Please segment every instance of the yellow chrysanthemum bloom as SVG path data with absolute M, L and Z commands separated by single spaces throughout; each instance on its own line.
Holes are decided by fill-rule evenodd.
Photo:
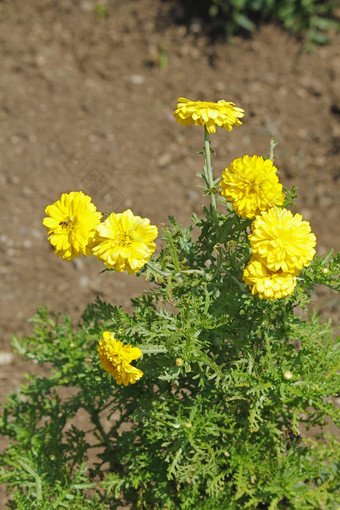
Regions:
M 234 125 L 237 126 L 241 125 L 242 123 L 239 119 L 244 116 L 244 109 L 235 106 L 234 103 L 221 100 L 216 103 L 203 101 L 191 101 L 182 97 L 178 99 L 177 108 L 173 115 L 177 122 L 181 122 L 182 125 L 187 125 L 206 126 L 209 133 L 216 133 L 216 126 L 222 127 L 228 131 L 231 131 Z
M 293 292 L 296 285 L 296 276 L 290 273 L 285 273 L 281 271 L 273 272 L 271 271 L 263 264 L 259 260 L 252 258 L 243 272 L 243 279 L 247 285 L 252 285 L 252 294 L 258 294 L 261 299 L 268 299 L 272 300 L 289 296 Z
M 228 201 L 232 202 L 232 206 L 236 213 L 244 218 L 252 218 L 276 205 L 281 205 L 284 201 L 285 196 L 282 191 L 282 187 L 276 174 L 277 169 L 269 159 L 265 160 L 260 156 L 255 155 L 251 157 L 247 155 L 233 161 L 229 167 L 224 170 L 220 184 L 222 190 L 222 194 Z
M 94 255 L 98 258 L 104 261 L 106 267 L 110 269 L 114 268 L 118 272 L 126 271 L 131 274 L 140 270 L 142 266 L 146 263 L 155 250 L 156 246 L 153 240 L 157 237 L 158 233 L 157 227 L 150 224 L 149 219 L 136 216 L 129 209 L 124 212 L 119 214 L 111 213 L 107 219 L 97 227 L 97 234 L 94 240 L 92 251 Z
M 302 217 L 299 213 L 294 215 L 285 208 L 274 207 L 267 211 L 256 217 L 252 225 L 252 233 L 249 237 L 254 257 L 258 259 L 271 271 L 281 271 L 289 273 L 294 273 L 301 270 L 303 266 L 308 266 L 315 254 L 316 237 L 311 231 L 310 223 L 306 221 L 302 221 Z
M 129 384 L 133 384 L 143 376 L 143 372 L 129 363 L 134 360 L 138 359 L 142 354 L 139 348 L 133 347 L 130 345 L 123 345 L 122 342 L 116 340 L 113 333 L 105 331 L 102 338 L 100 340 L 97 349 L 103 369 L 111 374 L 119 385 L 123 383 L 126 387 Z
M 48 216 L 44 218 L 43 223 L 47 228 L 50 243 L 54 246 L 56 255 L 61 257 L 65 260 L 69 261 L 80 255 L 91 255 L 91 251 L 90 244 L 102 216 L 97 210 L 90 197 L 80 191 L 61 194 L 61 198 L 53 204 L 46 207 L 45 212 Z

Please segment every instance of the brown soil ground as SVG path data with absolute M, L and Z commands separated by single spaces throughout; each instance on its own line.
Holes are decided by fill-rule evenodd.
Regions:
M 202 202 L 196 174 L 201 168 L 203 158 L 195 153 L 202 149 L 202 129 L 177 125 L 172 117 L 177 97 L 211 100 L 225 99 L 245 108 L 244 124 L 229 134 L 221 130 L 212 139 L 215 156 L 213 161 L 216 177 L 237 156 L 267 153 L 271 136 L 279 139 L 277 164 L 284 187 L 300 186 L 296 209 L 310 222 L 318 240 L 318 253 L 323 255 L 332 248 L 339 249 L 340 55 L 339 36 L 333 34 L 331 43 L 308 54 L 302 51 L 302 43 L 276 26 L 264 26 L 248 40 L 236 37 L 228 45 L 221 41 L 211 45 L 195 24 L 188 28 L 172 24 L 168 14 L 170 5 L 156 0 L 113 0 L 107 4 L 107 15 L 104 19 L 96 13 L 94 0 L 48 0 L 3 0 L 0 4 L 0 33 L 2 70 L 0 82 L 0 170 L 2 219 L 0 240 L 1 274 L 0 346 L 2 363 L 0 381 L 1 399 L 18 386 L 22 372 L 32 368 L 16 357 L 10 359 L 10 339 L 13 333 L 22 335 L 30 331 L 28 320 L 42 304 L 52 311 L 69 313 L 76 320 L 88 303 L 98 295 L 103 299 L 128 307 L 131 297 L 139 294 L 148 283 L 127 274 L 99 274 L 103 265 L 92 257 L 68 263 L 56 258 L 49 244 L 42 222 L 45 207 L 58 199 L 63 192 L 81 190 L 90 195 L 99 210 L 119 212 L 127 208 L 161 226 L 171 214 L 186 225 L 192 212 L 200 213 Z M 317 297 L 321 312 L 336 317 L 334 294 L 321 289 Z

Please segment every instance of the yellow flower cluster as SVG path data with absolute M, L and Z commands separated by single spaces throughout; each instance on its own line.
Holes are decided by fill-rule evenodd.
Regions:
M 173 115 L 177 122 L 181 122 L 182 125 L 188 125 L 205 126 L 209 133 L 216 133 L 216 126 L 222 127 L 228 131 L 231 131 L 234 125 L 237 126 L 241 125 L 242 123 L 239 119 L 244 116 L 244 109 L 235 106 L 234 103 L 221 100 L 216 103 L 203 101 L 193 101 L 182 97 L 177 100 L 177 107 Z
M 252 226 L 252 233 L 249 237 L 252 249 L 252 257 L 243 273 L 243 279 L 247 285 L 252 285 L 252 294 L 258 294 L 260 298 L 275 299 L 286 297 L 293 292 L 297 282 L 297 276 L 303 267 L 308 266 L 315 253 L 316 240 L 308 222 L 302 220 L 302 216 L 298 214 L 294 215 L 284 208 L 277 207 L 283 204 L 285 196 L 276 174 L 277 170 L 270 159 L 265 160 L 259 156 L 245 156 L 233 161 L 229 167 L 224 170 L 220 184 L 223 196 L 230 201 L 235 212 L 242 217 L 248 219 L 254 219 Z
M 97 349 L 101 363 L 103 369 L 111 374 L 119 385 L 124 384 L 125 386 L 136 383 L 143 375 L 143 372 L 137 368 L 131 365 L 131 362 L 141 357 L 142 353 L 139 348 L 128 345 L 123 345 L 122 342 L 116 340 L 113 333 L 105 331 L 99 342 Z
M 154 252 L 156 247 L 154 240 L 158 234 L 157 226 L 150 225 L 149 219 L 134 216 L 130 209 L 118 214 L 113 213 L 101 224 L 100 220 L 102 215 L 91 202 L 91 198 L 80 191 L 62 195 L 59 200 L 45 209 L 47 215 L 42 222 L 47 228 L 49 239 L 57 255 L 69 261 L 80 255 L 87 256 L 93 254 L 102 261 L 108 269 L 114 268 L 118 272 L 126 270 L 131 274 L 140 270 Z
M 252 286 L 252 294 L 258 294 L 260 298 L 274 299 L 286 297 L 292 293 L 296 285 L 296 277 L 301 269 L 309 265 L 315 254 L 316 237 L 311 231 L 310 223 L 302 220 L 301 214 L 293 214 L 285 208 L 274 207 L 256 217 L 252 225 L 252 233 L 248 236 L 252 249 L 252 257 L 244 271 L 243 276 L 245 283 Z

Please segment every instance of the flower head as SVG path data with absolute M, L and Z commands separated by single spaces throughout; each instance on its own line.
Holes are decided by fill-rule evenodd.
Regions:
M 222 194 L 228 201 L 232 202 L 232 206 L 236 213 L 244 218 L 252 218 L 264 211 L 266 211 L 275 205 L 282 205 L 285 197 L 280 183 L 276 174 L 277 170 L 270 159 L 265 160 L 260 156 L 254 155 L 236 159 L 231 164 L 222 174 L 222 180 L 220 184 L 222 190 Z
M 285 208 L 274 207 L 267 211 L 256 217 L 252 225 L 252 233 L 249 237 L 254 257 L 258 259 L 271 271 L 281 271 L 290 273 L 294 273 L 301 270 L 303 266 L 308 266 L 315 253 L 316 237 L 311 231 L 310 223 L 306 221 L 302 221 L 302 217 L 299 213 L 294 215 Z
M 197 126 L 206 126 L 209 133 L 216 133 L 216 125 L 230 131 L 232 130 L 233 125 L 238 126 L 242 124 L 242 123 L 239 119 L 244 116 L 244 110 L 234 105 L 234 103 L 228 102 L 221 100 L 216 103 L 203 101 L 191 101 L 185 98 L 179 98 L 178 100 L 177 108 L 173 115 L 177 122 L 181 122 L 184 125 L 189 125 L 194 124 Z
M 263 263 L 256 259 L 252 258 L 243 272 L 243 279 L 247 285 L 252 285 L 252 294 L 258 294 L 261 299 L 263 298 L 272 300 L 280 298 L 286 297 L 293 292 L 296 285 L 296 276 L 290 273 L 285 273 L 281 271 L 273 272 L 269 270 Z
M 158 231 L 156 226 L 150 225 L 149 219 L 134 216 L 130 209 L 118 214 L 111 213 L 109 217 L 102 223 L 98 226 L 92 249 L 95 256 L 104 261 L 105 266 L 110 269 L 114 268 L 117 272 L 121 272 L 126 269 L 130 274 L 139 271 L 147 261 L 155 250 L 156 244 L 152 241 L 158 236 Z
M 45 212 L 48 216 L 44 218 L 43 223 L 47 228 L 50 243 L 54 246 L 57 256 L 69 261 L 80 255 L 91 255 L 91 251 L 90 244 L 100 220 L 102 214 L 98 212 L 90 197 L 80 191 L 61 194 L 61 198 L 53 204 L 46 207 Z
M 119 385 L 123 383 L 126 387 L 129 383 L 133 384 L 143 376 L 143 372 L 129 363 L 134 360 L 138 359 L 142 354 L 139 348 L 133 347 L 130 345 L 123 345 L 122 342 L 116 340 L 113 333 L 105 331 L 99 342 L 97 349 L 103 369 L 111 374 Z

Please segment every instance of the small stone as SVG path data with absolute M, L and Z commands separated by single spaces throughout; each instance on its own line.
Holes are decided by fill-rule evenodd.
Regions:
M 22 189 L 22 195 L 25 197 L 30 197 L 34 194 L 33 193 L 32 189 L 26 186 L 25 185 Z
M 88 137 L 89 141 L 92 143 L 96 143 L 98 139 L 96 135 L 92 134 L 91 133 Z
M 35 239 L 41 239 L 42 237 L 42 232 L 40 230 L 36 229 L 32 229 L 31 234 L 32 232 L 32 237 Z
M 140 85 L 144 83 L 145 79 L 143 75 L 133 74 L 135 75 L 131 75 L 129 79 L 131 80 L 129 81 L 135 85 Z
M 0 366 L 4 366 L 9 365 L 13 362 L 15 357 L 13 353 L 9 352 L 0 352 Z
M 216 91 L 220 93 L 225 93 L 226 91 L 226 84 L 223 82 L 220 81 L 216 83 L 215 86 Z
M 83 276 L 80 277 L 78 281 L 79 281 L 79 285 L 84 288 L 87 288 L 89 286 L 90 280 L 88 276 L 83 275 Z
M 79 258 L 76 258 L 72 260 L 73 265 L 74 265 L 77 270 L 83 270 L 84 268 L 84 262 L 83 260 Z
M 198 201 L 200 199 L 200 195 L 197 191 L 193 190 L 188 190 L 186 194 L 187 198 L 190 200 L 194 201 Z
M 93 2 L 89 0 L 85 0 L 80 3 L 80 9 L 84 12 L 92 12 L 94 9 Z
M 157 164 L 162 168 L 166 166 L 170 163 L 171 159 L 171 155 L 168 153 L 166 153 L 164 154 L 158 158 Z
M 46 57 L 44 55 L 40 54 L 38 54 L 35 59 L 37 65 L 40 67 L 44 66 L 46 63 Z
M 25 249 L 31 248 L 33 244 L 32 240 L 28 239 L 24 239 L 22 244 L 23 248 L 27 248 Z

